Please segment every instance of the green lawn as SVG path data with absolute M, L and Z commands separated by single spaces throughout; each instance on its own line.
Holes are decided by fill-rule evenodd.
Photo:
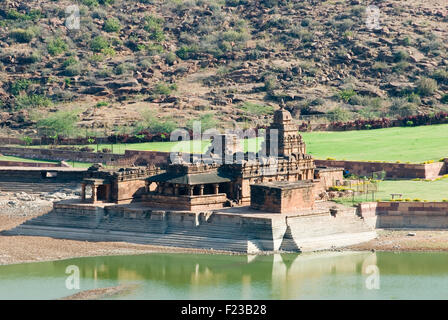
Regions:
M 378 192 L 375 193 L 375 199 L 372 199 L 372 194 L 365 195 L 356 195 L 353 204 L 353 198 L 351 197 L 335 199 L 336 202 L 348 205 L 356 204 L 360 202 L 367 202 L 377 200 L 382 200 L 387 201 L 391 200 L 391 194 L 394 193 L 402 194 L 402 199 L 409 199 L 413 200 L 416 199 L 432 201 L 441 201 L 448 198 L 448 178 L 434 181 L 422 181 L 404 180 L 388 180 L 380 181 L 378 187 Z
M 443 157 L 448 157 L 448 125 L 439 125 L 412 127 L 402 127 L 370 130 L 337 132 L 314 132 L 302 134 L 307 144 L 308 152 L 318 159 L 324 159 L 331 157 L 340 160 L 344 159 L 349 160 L 354 160 L 407 161 L 417 163 L 429 160 L 438 160 Z
M 412 127 L 404 127 L 356 131 L 334 132 L 319 132 L 301 133 L 307 145 L 307 151 L 317 159 L 334 158 L 340 160 L 373 160 L 394 162 L 396 161 L 418 163 L 429 160 L 438 160 L 443 157 L 448 157 L 448 124 L 439 125 Z M 114 153 L 123 154 L 126 149 L 133 150 L 171 151 L 194 152 L 205 152 L 209 145 L 209 141 L 196 142 L 190 141 L 179 142 L 179 147 L 174 149 L 178 142 L 159 142 L 124 144 L 102 144 L 98 145 L 99 152 L 104 148 L 112 149 Z M 261 144 L 262 139 L 248 139 L 243 147 L 244 151 L 256 151 Z M 97 145 L 88 145 L 96 151 Z
M 447 178 L 435 181 L 423 181 L 401 180 L 387 180 L 379 182 L 379 191 L 376 195 L 376 199 L 391 200 L 391 193 L 401 193 L 403 199 L 415 199 L 417 198 L 423 200 L 436 201 L 440 201 L 443 199 L 448 199 L 448 179 Z
M 368 160 L 389 161 L 393 162 L 397 161 L 418 163 L 429 160 L 438 160 L 443 157 L 448 157 L 448 125 L 431 125 L 433 126 L 405 127 L 370 130 L 338 132 L 319 132 L 301 133 L 307 145 L 308 153 L 319 159 L 325 159 L 329 157 L 341 160 Z M 122 144 L 113 146 L 114 152 L 123 153 L 125 149 L 138 150 L 171 151 L 178 142 L 153 142 L 151 143 Z M 190 148 L 194 150 L 200 150 L 204 153 L 209 145 L 209 141 L 203 141 L 195 149 L 192 142 L 180 142 L 180 151 L 188 152 Z M 261 144 L 261 140 L 247 139 L 244 151 L 255 151 Z M 111 145 L 99 145 L 100 151 L 103 147 L 111 149 Z
M 99 144 L 98 146 L 95 144 L 76 146 L 80 148 L 87 146 L 94 149 L 93 152 L 99 151 L 100 153 L 103 148 L 106 148 L 117 154 L 124 154 L 126 149 L 129 150 L 155 151 L 168 152 L 177 151 L 182 152 L 205 153 L 210 145 L 210 141 L 202 140 L 204 141 L 192 141 L 170 142 L 151 142 L 123 144 Z M 250 151 L 254 152 L 260 148 L 263 139 L 248 139 L 246 140 L 241 140 L 240 143 L 242 147 L 245 151 Z M 29 146 L 34 148 L 49 147 L 47 146 L 40 146 Z

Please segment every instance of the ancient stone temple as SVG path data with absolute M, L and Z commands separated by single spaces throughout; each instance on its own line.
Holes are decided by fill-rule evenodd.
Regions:
M 92 203 L 93 204 L 101 202 L 106 203 L 125 203 L 138 200 L 142 194 L 149 192 L 150 190 L 146 188 L 146 178 L 161 172 L 161 169 L 154 166 L 149 166 L 145 168 L 129 168 L 117 170 L 105 169 L 98 165 L 94 165 L 88 169 L 81 184 L 81 196 L 82 202 Z M 87 189 L 90 188 L 90 197 L 87 199 Z
M 274 121 L 266 131 L 266 136 L 261 152 L 257 154 L 242 153 L 236 145 L 236 137 L 232 135 L 221 135 L 216 138 L 221 138 L 221 142 L 208 150 L 212 152 L 196 162 L 185 162 L 181 160 L 169 165 L 164 173 L 147 178 L 147 190 L 153 183 L 157 184 L 155 190 L 144 195 L 142 200 L 149 205 L 156 207 L 186 210 L 203 209 L 214 209 L 232 205 L 249 205 L 251 201 L 251 186 L 275 182 L 280 182 L 273 186 L 276 190 L 281 187 L 281 182 L 289 182 L 288 191 L 294 186 L 301 192 L 306 189 L 306 195 L 313 194 L 308 189 L 316 187 L 311 181 L 314 177 L 315 166 L 312 157 L 306 153 L 305 144 L 294 123 L 290 113 L 282 107 L 274 113 Z M 305 206 L 311 207 L 315 197 L 307 196 L 307 201 Z M 213 154 L 214 149 L 219 149 L 220 158 Z M 299 181 L 308 183 L 295 184 L 291 182 Z M 272 189 L 270 194 L 277 194 Z M 298 209 L 301 205 L 294 204 Z
M 223 171 L 221 166 L 217 164 L 208 164 L 200 162 L 190 164 L 170 164 L 166 172 L 147 178 L 147 190 L 153 183 L 157 184 L 155 190 L 144 195 L 142 200 L 151 206 L 155 207 L 186 210 L 211 209 L 222 208 L 228 201 L 228 191 L 231 187 L 232 177 L 229 172 Z

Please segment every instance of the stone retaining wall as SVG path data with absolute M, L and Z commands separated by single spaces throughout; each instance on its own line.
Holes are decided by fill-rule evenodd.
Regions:
M 373 172 L 386 171 L 386 178 L 411 179 L 416 178 L 429 179 L 433 179 L 440 175 L 447 173 L 447 161 L 446 160 L 442 162 L 436 162 L 428 164 L 418 164 L 396 163 L 371 162 L 363 161 L 332 160 L 315 160 L 316 166 L 341 167 L 347 170 L 351 173 L 362 176 L 370 176 Z
M 0 167 L 60 167 L 64 167 L 60 165 L 62 164 L 56 163 L 46 163 L 30 162 L 10 161 L 0 161 Z
M 0 169 L 0 181 L 5 182 L 30 182 L 35 183 L 58 182 L 81 182 L 83 178 L 83 172 L 87 169 L 80 169 L 58 168 L 45 168 L 39 169 L 30 167 L 30 168 L 19 169 L 13 168 L 6 168 Z
M 194 212 L 153 209 L 142 206 L 133 206 L 117 205 L 101 207 L 73 203 L 69 201 L 54 203 L 54 208 L 50 213 L 34 218 L 15 228 L 1 233 L 7 235 L 30 235 L 89 241 L 122 241 L 176 247 L 209 249 L 251 253 L 261 251 L 310 251 L 327 249 L 367 241 L 375 237 L 376 233 L 352 212 L 331 217 L 329 212 L 303 217 L 290 215 L 286 217 L 276 214 L 268 215 L 227 213 L 214 211 Z
M 121 159 L 126 157 L 126 155 L 115 154 L 109 153 L 104 153 L 86 152 L 55 149 L 26 148 L 14 147 L 0 147 L 0 153 L 4 155 L 21 157 L 25 158 L 34 159 L 64 161 L 76 161 L 80 162 L 103 163 L 112 163 L 116 162 Z
M 71 161 L 98 163 L 105 163 L 106 165 L 119 166 L 126 166 L 139 165 L 144 166 L 148 164 L 161 165 L 168 164 L 170 159 L 170 152 L 151 151 L 125 150 L 125 154 L 104 153 L 88 152 L 54 149 L 29 148 L 13 147 L 0 147 L 0 154 L 40 160 Z
M 381 228 L 419 228 L 442 229 L 448 229 L 448 202 L 371 202 L 369 203 L 361 203 L 358 207 L 358 215 L 368 220 L 376 220 L 375 223 L 376 227 Z

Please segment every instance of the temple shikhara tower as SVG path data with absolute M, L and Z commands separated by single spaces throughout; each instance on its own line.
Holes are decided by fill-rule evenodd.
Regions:
M 266 154 L 271 155 L 271 150 L 277 152 L 274 154 L 282 157 L 289 156 L 293 154 L 306 154 L 306 147 L 301 135 L 298 132 L 297 127 L 294 123 L 291 115 L 282 105 L 281 109 L 275 112 L 273 122 L 267 131 L 266 136 Z

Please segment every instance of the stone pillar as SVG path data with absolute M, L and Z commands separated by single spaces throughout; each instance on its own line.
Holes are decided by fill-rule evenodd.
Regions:
M 106 189 L 106 200 L 107 202 L 111 202 L 111 186 L 112 185 L 109 184 L 105 185 Z
M 194 194 L 194 187 L 190 185 L 187 186 L 188 190 L 189 196 L 193 196 Z
M 92 203 L 96 203 L 97 201 L 97 187 L 96 185 L 92 185 Z
M 82 202 L 85 202 L 86 198 L 86 184 L 84 183 L 82 183 L 81 188 L 82 189 L 81 192 L 81 196 Z
M 174 190 L 174 195 L 177 195 L 175 196 L 179 195 L 179 185 L 177 184 L 175 184 L 173 188 Z
M 204 185 L 202 184 L 200 185 L 199 186 L 199 195 L 202 195 L 200 196 L 204 195 Z
M 213 185 L 214 187 L 214 194 L 218 194 L 219 192 L 219 184 L 215 184 Z

